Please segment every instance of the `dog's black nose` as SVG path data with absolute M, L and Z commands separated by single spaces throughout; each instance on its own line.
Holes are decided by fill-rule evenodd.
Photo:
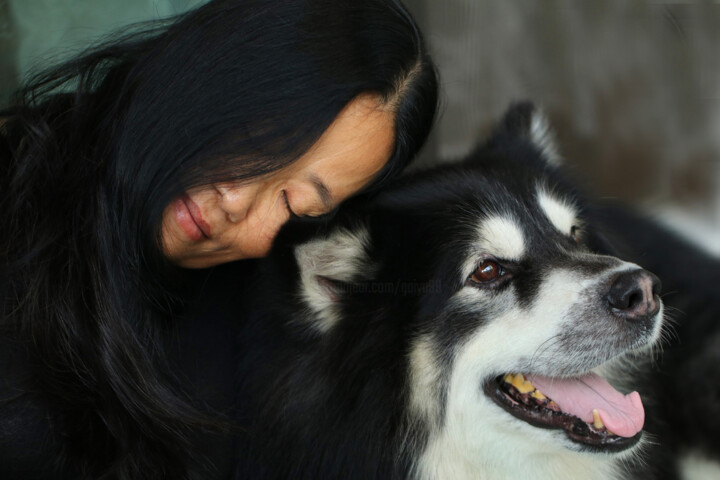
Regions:
M 637 269 L 619 274 L 613 281 L 607 296 L 608 303 L 615 312 L 632 319 L 651 317 L 659 311 L 660 305 L 658 298 L 661 287 L 661 283 L 658 277 L 647 270 Z

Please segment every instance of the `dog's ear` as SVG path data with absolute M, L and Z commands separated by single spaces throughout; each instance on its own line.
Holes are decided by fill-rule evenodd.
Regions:
M 551 127 L 544 113 L 530 101 L 515 103 L 509 107 L 495 132 L 493 138 L 509 137 L 515 139 L 519 138 L 530 142 L 543 156 L 547 162 L 553 165 L 559 165 L 561 160 Z
M 314 315 L 313 320 L 317 329 L 324 332 L 330 329 L 339 319 L 338 302 L 346 292 L 350 291 L 356 281 L 371 278 L 374 269 L 368 254 L 369 236 L 365 228 L 359 227 L 352 230 L 338 229 L 322 238 L 317 238 L 295 247 L 295 256 L 300 272 L 300 295 Z

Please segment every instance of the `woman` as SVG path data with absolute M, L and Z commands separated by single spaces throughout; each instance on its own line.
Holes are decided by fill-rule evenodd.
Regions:
M 292 216 L 324 215 L 347 197 L 363 189 L 374 188 L 402 169 L 422 144 L 430 128 L 436 105 L 436 77 L 417 27 L 403 6 L 395 0 L 216 0 L 169 23 L 154 25 L 114 40 L 37 78 L 5 113 L 0 144 L 0 278 L 2 341 L 0 348 L 0 395 L 0 476 L 34 475 L 40 478 L 203 478 L 223 473 L 194 459 L 197 432 L 222 430 L 228 423 L 203 407 L 205 399 L 186 395 L 165 351 L 176 318 L 182 310 L 182 267 L 199 268 L 265 255 L 279 226 Z

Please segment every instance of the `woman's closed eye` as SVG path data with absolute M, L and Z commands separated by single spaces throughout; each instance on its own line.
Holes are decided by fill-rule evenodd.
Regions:
M 300 218 L 300 216 L 295 213 L 290 205 L 286 190 L 282 190 L 282 195 L 285 205 L 286 208 L 291 218 Z
M 289 213 L 291 218 L 317 218 L 327 216 L 332 214 L 336 209 L 325 210 L 327 209 L 320 207 L 307 208 L 303 213 L 296 213 L 292 206 L 286 190 L 282 190 L 282 195 L 286 208 Z

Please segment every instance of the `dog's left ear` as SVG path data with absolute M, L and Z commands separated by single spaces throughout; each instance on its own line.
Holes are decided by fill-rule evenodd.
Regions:
M 357 227 L 353 230 L 339 229 L 322 238 L 317 238 L 297 246 L 294 251 L 300 274 L 300 294 L 309 309 L 314 312 L 313 321 L 315 327 L 322 332 L 328 331 L 339 319 L 338 302 L 346 292 L 352 291 L 354 282 L 369 278 L 375 270 L 368 256 L 369 237 L 367 231 L 361 227 Z
M 546 161 L 553 165 L 559 165 L 561 160 L 549 122 L 543 112 L 531 102 L 526 101 L 513 104 L 506 112 L 495 133 L 494 138 L 508 136 L 515 139 L 520 138 L 530 142 L 543 156 Z

